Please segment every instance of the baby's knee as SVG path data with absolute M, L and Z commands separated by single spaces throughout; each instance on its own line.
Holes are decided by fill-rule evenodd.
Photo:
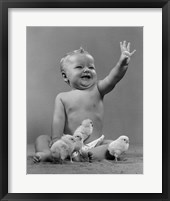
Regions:
M 35 151 L 38 152 L 44 152 L 44 150 L 49 151 L 47 152 L 51 151 L 49 149 L 49 145 L 51 140 L 49 136 L 47 135 L 42 135 L 38 137 L 35 142 Z
M 103 145 L 109 144 L 114 140 L 111 140 L 105 139 L 102 144 Z
M 47 135 L 41 135 L 37 137 L 36 142 L 50 142 L 51 140 L 51 138 Z

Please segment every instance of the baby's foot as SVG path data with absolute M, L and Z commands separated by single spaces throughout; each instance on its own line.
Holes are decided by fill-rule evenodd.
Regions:
M 83 152 L 83 155 L 82 153 L 80 154 L 79 154 L 73 158 L 74 161 L 79 162 L 90 162 L 91 163 L 93 159 L 93 155 L 92 152 Z
M 82 150 L 81 151 L 81 157 L 82 161 L 86 162 L 84 161 L 89 162 L 90 162 L 92 153 L 88 151 Z M 89 157 L 90 157 L 90 158 L 89 159 Z
M 37 152 L 33 157 L 33 162 L 36 163 L 46 161 L 49 159 L 49 154 L 47 153 L 41 152 Z
M 88 158 L 90 163 L 92 163 L 93 157 L 93 153 L 92 152 L 88 152 Z
M 89 161 L 88 152 L 81 152 L 81 154 L 79 153 L 75 154 L 73 158 L 73 161 L 80 162 L 88 162 Z
M 33 162 L 36 163 L 40 162 L 42 157 L 41 154 L 41 152 L 37 152 L 33 157 Z

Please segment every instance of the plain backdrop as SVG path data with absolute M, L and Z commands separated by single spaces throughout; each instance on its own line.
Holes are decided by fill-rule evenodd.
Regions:
M 143 27 L 27 27 L 26 35 L 27 41 L 27 109 L 27 143 L 33 143 L 38 136 L 44 134 L 51 135 L 51 127 L 54 105 L 54 101 L 57 94 L 61 92 L 70 90 L 70 88 L 63 80 L 59 68 L 60 59 L 68 52 L 77 49 L 81 46 L 93 56 L 95 60 L 95 65 L 98 77 L 98 79 L 103 79 L 118 62 L 120 55 L 120 41 L 125 40 L 131 42 L 131 51 L 136 50 L 135 54 L 132 56 L 127 73 L 124 77 L 116 86 L 113 91 L 106 95 L 104 99 L 104 134 L 107 139 L 115 139 L 121 135 L 127 135 L 130 139 L 130 143 L 143 145 Z

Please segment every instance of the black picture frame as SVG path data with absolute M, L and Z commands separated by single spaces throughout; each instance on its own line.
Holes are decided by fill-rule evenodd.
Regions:
M 170 148 L 169 150 L 170 143 L 170 139 L 168 136 L 169 128 L 168 124 L 169 116 L 169 103 L 168 94 L 169 84 L 168 79 L 169 75 L 168 67 L 170 67 L 169 57 L 170 39 L 170 0 L 106 0 L 108 1 L 100 0 L 82 0 L 84 1 L 76 0 L 28 0 L 0 0 L 0 11 L 1 15 L 0 22 L 0 67 L 0 128 L 0 199 L 5 201 L 6 200 L 76 200 L 125 200 L 160 200 L 170 200 L 169 190 L 170 182 L 169 165 L 170 167 Z M 8 193 L 8 117 L 9 119 L 8 112 L 8 8 L 162 8 L 162 79 L 162 148 L 162 193 L 125 193 L 121 194 L 115 193 L 103 194 L 105 193 L 89 194 L 90 193 L 82 194 L 78 193 L 66 194 L 56 193 L 52 194 L 44 193 L 43 194 L 37 193 L 36 194 L 32 193 L 16 193 L 14 194 Z

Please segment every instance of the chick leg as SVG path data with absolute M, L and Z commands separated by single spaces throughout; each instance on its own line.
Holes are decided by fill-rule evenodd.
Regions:
M 118 155 L 116 154 L 114 154 L 116 163 L 118 160 L 117 161 Z
M 70 158 L 70 162 L 73 163 L 72 157 L 73 158 L 71 154 Z

